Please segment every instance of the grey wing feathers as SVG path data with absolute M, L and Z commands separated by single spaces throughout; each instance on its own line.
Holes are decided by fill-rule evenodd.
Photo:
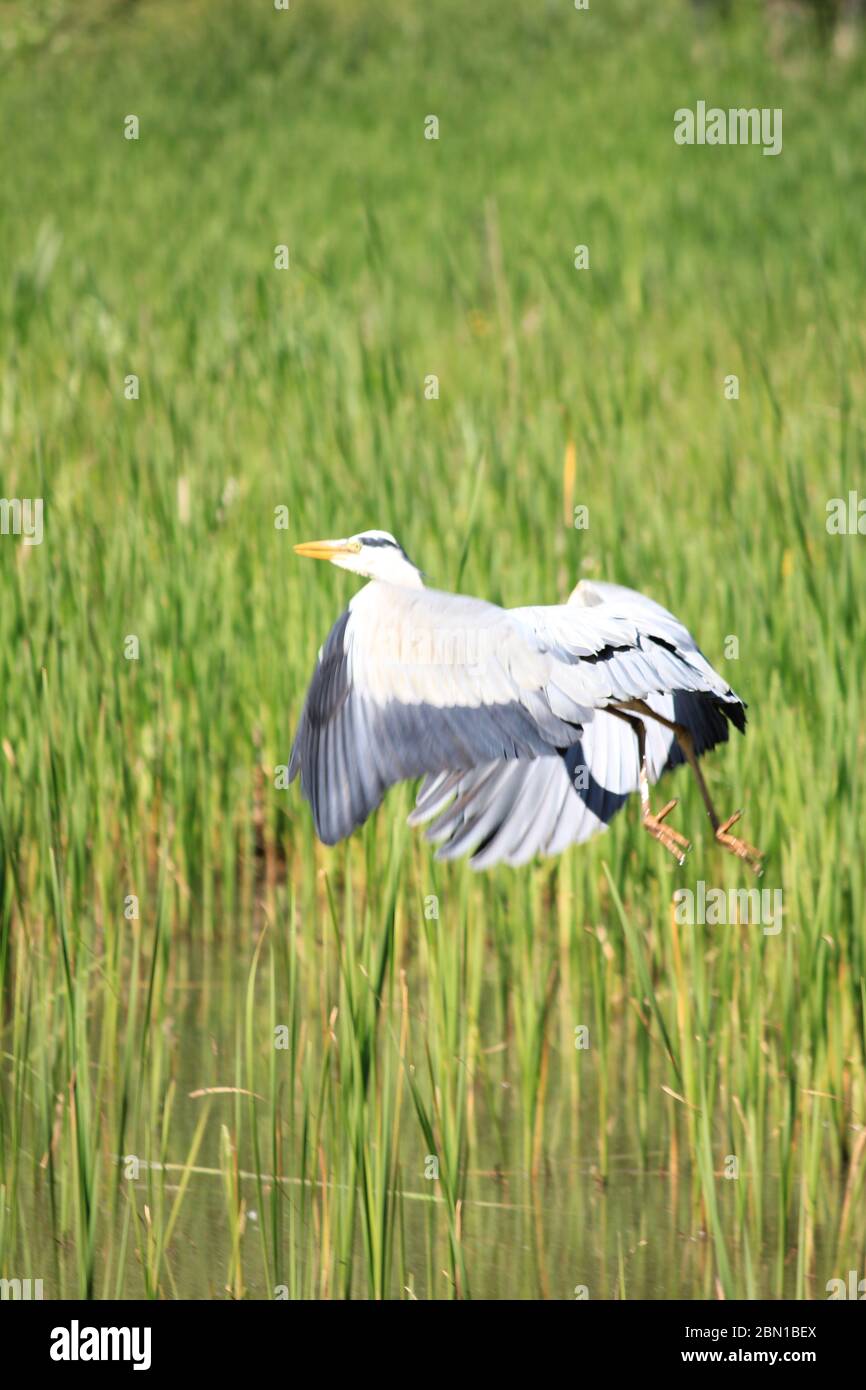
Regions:
M 436 857 L 449 859 L 473 851 L 472 867 L 481 869 L 501 860 L 516 866 L 539 854 L 554 855 L 601 832 L 640 784 L 637 743 L 633 730 L 622 720 L 600 711 L 586 728 L 579 742 L 564 752 L 528 762 L 479 768 L 463 774 L 447 774 L 423 783 L 409 823 L 417 825 L 432 821 L 427 833 L 430 840 L 441 845 Z M 657 724 L 648 728 L 648 759 L 653 777 L 661 774 L 674 736 Z
M 373 584 L 362 590 L 328 636 L 308 692 L 290 759 L 290 780 L 300 774 L 302 790 L 310 803 L 318 836 L 329 845 L 349 835 L 378 806 L 387 788 L 396 782 L 447 769 L 469 769 L 483 763 L 539 756 L 579 738 L 581 717 L 590 714 L 572 702 L 554 713 L 546 688 L 551 662 L 529 633 L 500 609 L 474 600 Z
M 429 825 L 428 838 L 441 846 L 436 857 L 451 858 L 472 850 L 472 866 L 481 870 L 500 860 L 516 866 L 539 854 L 557 855 L 569 844 L 581 843 L 604 830 L 631 793 L 639 789 L 638 743 L 629 724 L 600 709 L 584 730 L 581 740 L 563 753 L 532 763 L 517 763 L 492 776 L 487 768 L 429 779 L 422 785 L 410 823 Z M 698 755 L 727 740 L 729 721 L 742 731 L 745 726 L 745 706 L 703 657 L 690 633 L 674 616 L 645 596 L 619 586 L 581 582 L 569 603 L 576 607 L 609 606 L 636 619 L 646 640 L 667 644 L 686 659 L 699 689 L 649 690 L 642 698 L 654 712 L 689 729 Z M 650 783 L 685 760 L 671 730 L 645 719 L 647 766 Z
M 631 794 L 639 790 L 638 742 L 628 723 L 601 710 L 585 728 L 580 741 L 561 754 L 553 754 L 530 763 L 522 761 L 427 778 L 420 789 L 409 824 L 428 824 L 427 838 L 440 846 L 436 857 L 450 859 L 471 851 L 473 868 L 484 869 L 499 861 L 518 866 L 537 855 L 555 855 L 604 831 Z M 654 696 L 648 703 L 659 713 L 688 727 L 695 738 L 696 751 L 701 752 L 728 738 L 728 722 L 712 701 L 695 694 Z M 684 759 L 671 731 L 645 719 L 648 777 L 652 784 Z
M 682 696 L 676 715 L 658 708 L 691 729 L 700 752 L 727 738 L 728 718 L 742 732 L 745 726 L 744 704 L 707 660 L 684 624 L 660 604 L 643 594 L 624 586 L 605 582 L 581 580 L 571 595 L 566 609 L 609 608 L 629 616 L 654 646 L 671 650 L 694 671 L 695 681 L 686 684 L 677 679 L 664 688 L 665 692 L 673 691 Z M 725 708 L 717 709 L 717 703 L 702 697 L 714 694 Z M 691 690 L 702 698 L 689 701 L 686 694 Z M 654 707 L 651 697 L 647 702 Z

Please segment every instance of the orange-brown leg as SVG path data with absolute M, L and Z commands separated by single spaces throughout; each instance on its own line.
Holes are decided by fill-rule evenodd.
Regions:
M 691 848 L 690 842 L 680 833 L 664 823 L 666 817 L 677 805 L 677 799 L 670 800 L 658 813 L 651 812 L 649 796 L 649 783 L 645 752 L 646 732 L 642 721 L 622 712 L 610 706 L 608 711 L 631 726 L 637 739 L 639 755 L 639 772 L 642 815 L 642 823 L 647 832 L 675 857 L 680 865 L 684 864 L 686 854 Z

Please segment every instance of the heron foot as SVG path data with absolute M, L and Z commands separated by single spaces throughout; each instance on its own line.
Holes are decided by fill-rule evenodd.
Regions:
M 730 829 L 742 816 L 742 810 L 738 810 L 719 826 L 715 832 L 717 841 L 727 850 L 743 860 L 758 877 L 763 873 L 763 853 L 747 842 L 728 833 Z
M 685 863 L 685 856 L 691 848 L 690 842 L 680 833 L 671 827 L 663 823 L 668 814 L 677 806 L 677 800 L 673 799 L 658 812 L 654 814 L 645 806 L 643 816 L 643 826 L 664 848 L 670 852 L 681 866 Z

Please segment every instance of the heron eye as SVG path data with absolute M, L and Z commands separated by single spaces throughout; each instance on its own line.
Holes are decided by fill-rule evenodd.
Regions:
M 363 543 L 359 541 L 351 543 L 351 550 L 355 553 L 360 553 L 363 548 Z

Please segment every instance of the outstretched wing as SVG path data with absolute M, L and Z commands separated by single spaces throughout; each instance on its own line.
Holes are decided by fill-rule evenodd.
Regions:
M 535 757 L 556 747 L 567 747 L 579 736 L 582 719 L 591 713 L 572 703 L 556 714 L 546 693 L 554 661 L 521 623 L 497 607 L 474 599 L 372 582 L 359 592 L 328 637 L 308 692 L 290 761 L 290 778 L 300 774 L 302 790 L 311 806 L 318 836 L 326 843 L 336 843 L 366 819 L 392 783 L 448 768 L 469 769 L 483 762 Z
M 506 610 L 466 597 L 372 582 L 357 594 L 327 640 L 308 693 L 291 757 L 290 777 L 300 774 L 302 791 L 311 804 L 317 833 L 326 844 L 342 839 L 367 818 L 392 783 L 427 773 L 466 771 L 490 763 L 538 758 L 574 746 L 596 708 L 616 699 L 642 698 L 672 683 L 695 689 L 701 676 L 662 644 L 647 643 L 635 624 L 601 606 L 567 614 L 564 608 Z
M 481 869 L 500 861 L 521 865 L 538 854 L 553 855 L 602 831 L 638 785 L 638 759 L 636 737 L 627 724 L 611 715 L 599 711 L 576 744 L 561 754 L 554 753 L 530 762 L 499 763 L 483 766 L 464 773 L 445 773 L 424 780 L 409 820 L 411 825 L 429 824 L 427 839 L 441 845 L 436 858 L 451 859 L 472 852 L 471 867 Z
M 581 843 L 603 830 L 639 784 L 638 744 L 630 725 L 601 710 L 585 728 L 581 740 L 561 754 L 552 754 L 530 763 L 499 764 L 426 779 L 420 789 L 410 824 L 430 823 L 428 838 L 441 845 L 437 857 L 452 858 L 473 851 L 472 866 L 481 870 L 501 860 L 516 866 L 539 854 L 556 855 L 570 844 Z M 698 755 L 728 739 L 729 720 L 742 730 L 745 723 L 744 705 L 700 653 L 690 633 L 672 614 L 641 594 L 615 585 L 581 583 L 566 607 L 599 609 L 603 603 L 623 617 L 636 621 L 646 642 L 654 641 L 689 667 L 689 679 L 701 688 L 649 692 L 641 698 L 658 714 L 689 729 Z M 684 759 L 670 729 L 645 719 L 648 777 L 653 782 Z M 556 623 L 570 623 L 567 610 L 555 614 Z
M 554 855 L 603 831 L 632 794 L 639 789 L 639 748 L 631 726 L 602 710 L 586 725 L 579 741 L 561 754 L 553 753 L 535 760 L 487 765 L 466 772 L 444 773 L 424 780 L 409 820 L 412 825 L 428 824 L 427 838 L 441 846 L 436 857 L 448 860 L 470 852 L 472 868 L 485 869 L 499 861 L 518 866 L 537 855 Z M 691 729 L 699 753 L 728 738 L 728 721 L 714 697 L 693 693 L 651 696 L 647 703 L 662 715 Z M 651 784 L 684 759 L 671 731 L 645 719 L 648 774 Z

